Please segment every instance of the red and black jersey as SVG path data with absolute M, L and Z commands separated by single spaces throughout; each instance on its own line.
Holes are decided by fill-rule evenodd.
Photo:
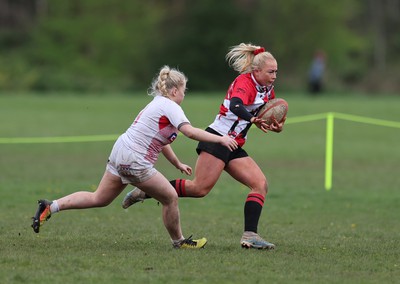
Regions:
M 238 76 L 232 83 L 229 88 L 222 104 L 221 104 L 219 112 L 214 121 L 209 127 L 213 129 L 222 135 L 229 135 L 234 138 L 238 142 L 239 146 L 243 146 L 247 137 L 247 132 L 251 125 L 249 121 L 242 119 L 230 111 L 230 102 L 231 98 L 236 97 L 240 98 L 243 102 L 244 106 L 249 113 L 255 115 L 261 106 L 269 100 L 275 98 L 273 86 L 263 86 L 259 84 L 251 73 L 246 73 Z

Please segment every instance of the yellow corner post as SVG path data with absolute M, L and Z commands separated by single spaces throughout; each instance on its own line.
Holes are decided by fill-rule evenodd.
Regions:
M 331 113 L 327 113 L 326 135 L 326 143 L 325 174 L 325 188 L 327 191 L 331 190 L 332 186 L 332 170 L 333 164 L 333 141 L 334 119 L 334 113 L 330 112 Z

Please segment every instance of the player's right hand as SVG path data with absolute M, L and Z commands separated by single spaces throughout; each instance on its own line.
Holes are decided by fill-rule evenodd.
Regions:
M 226 147 L 231 151 L 233 151 L 237 149 L 238 147 L 237 141 L 235 140 L 231 137 L 227 135 L 221 136 L 222 140 L 221 144 Z

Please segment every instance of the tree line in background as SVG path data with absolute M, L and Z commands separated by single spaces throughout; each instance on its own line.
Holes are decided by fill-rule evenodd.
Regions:
M 192 90 L 225 90 L 236 74 L 227 66 L 225 55 L 231 46 L 244 42 L 263 46 L 277 58 L 279 69 L 278 83 L 281 90 L 304 90 L 311 61 L 316 50 L 322 50 L 326 56 L 327 70 L 324 80 L 327 89 L 338 91 L 346 89 L 375 92 L 396 92 L 400 90 L 400 0 L 284 0 L 280 1 L 264 0 L 149 0 L 145 1 L 73 0 L 0 0 L 0 91 L 66 91 L 99 92 L 143 90 L 147 88 L 160 67 L 165 64 L 180 68 L 189 78 L 188 87 Z

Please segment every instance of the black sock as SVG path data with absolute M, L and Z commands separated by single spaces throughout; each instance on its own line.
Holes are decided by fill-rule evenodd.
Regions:
M 246 231 L 250 231 L 256 233 L 257 233 L 258 224 L 265 198 L 261 195 L 256 193 L 250 193 L 247 197 L 244 208 L 244 230 Z

